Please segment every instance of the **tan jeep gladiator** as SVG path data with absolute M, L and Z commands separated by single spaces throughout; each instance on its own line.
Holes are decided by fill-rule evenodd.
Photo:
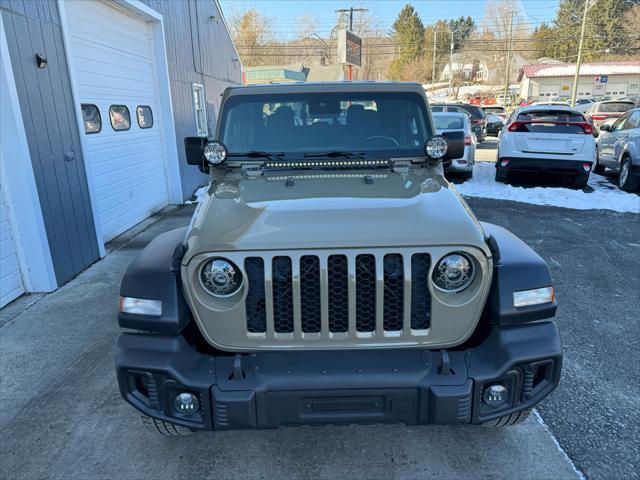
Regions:
M 463 199 L 443 176 L 443 163 L 462 156 L 465 141 L 461 135 L 436 136 L 425 92 L 419 84 L 363 82 L 303 83 L 234 87 L 224 92 L 215 134 L 210 138 L 185 138 L 187 162 L 210 174 L 210 182 L 193 215 L 190 226 L 159 235 L 135 258 L 122 279 L 119 324 L 125 330 L 117 340 L 116 367 L 121 396 L 142 413 L 145 424 L 159 433 L 178 435 L 200 430 L 277 428 L 282 425 L 371 423 L 511 425 L 525 420 L 531 408 L 555 388 L 560 376 L 562 354 L 552 282 L 547 264 L 530 248 L 504 228 L 478 221 Z

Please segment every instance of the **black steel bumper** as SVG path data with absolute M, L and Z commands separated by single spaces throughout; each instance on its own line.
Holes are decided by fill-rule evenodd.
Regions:
M 506 173 L 546 173 L 566 175 L 587 175 L 590 173 L 583 169 L 583 165 L 584 161 L 580 160 L 568 160 L 541 158 L 532 158 L 502 157 L 496 164 L 496 168 L 500 171 Z M 508 165 L 502 166 L 503 160 L 509 160 Z
M 275 352 L 214 356 L 198 353 L 180 336 L 128 333 L 119 335 L 116 352 L 116 370 L 121 393 L 128 402 L 146 415 L 197 429 L 211 430 L 273 428 L 283 425 L 363 423 L 450 424 L 478 424 L 533 406 L 552 391 L 559 382 L 562 357 L 560 337 L 555 322 L 548 321 L 516 327 L 494 328 L 482 345 L 464 350 L 446 350 L 438 351 L 414 349 L 350 351 Z M 178 414 L 172 404 L 176 394 L 186 391 L 199 395 L 201 411 L 189 417 Z M 481 400 L 485 386 L 495 383 L 505 384 L 509 392 L 507 403 L 491 408 Z

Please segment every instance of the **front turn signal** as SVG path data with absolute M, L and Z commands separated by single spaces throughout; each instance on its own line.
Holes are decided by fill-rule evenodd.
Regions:
M 550 303 L 554 302 L 554 290 L 552 286 L 520 291 L 513 293 L 514 305 L 516 308 L 525 307 Z

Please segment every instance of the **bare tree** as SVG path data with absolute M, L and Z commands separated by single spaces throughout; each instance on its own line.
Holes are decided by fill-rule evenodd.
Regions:
M 268 47 L 275 44 L 275 37 L 272 26 L 272 20 L 254 8 L 241 11 L 239 10 L 232 12 L 230 26 L 233 39 L 239 50 L 241 55 L 243 64 L 247 66 L 253 66 L 266 65 L 271 63 L 275 50 Z

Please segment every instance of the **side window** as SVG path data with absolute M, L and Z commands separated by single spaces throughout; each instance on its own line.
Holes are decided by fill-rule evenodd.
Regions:
M 193 98 L 197 131 L 197 135 L 203 137 L 208 136 L 207 111 L 206 110 L 206 100 L 204 86 L 199 84 L 193 84 Z
M 113 130 L 118 131 L 124 131 L 129 130 L 131 126 L 131 122 L 129 110 L 127 106 L 123 105 L 112 105 L 109 110 L 110 122 Z
M 81 106 L 83 118 L 84 128 L 86 134 L 95 134 L 100 132 L 102 126 L 101 122 L 101 118 L 99 110 L 97 106 L 92 104 L 82 104 Z
M 624 129 L 631 129 L 640 128 L 640 110 L 633 111 L 629 118 L 624 127 Z
M 153 116 L 151 108 L 148 106 L 138 106 L 136 109 L 136 113 L 138 124 L 141 129 L 148 129 L 153 127 Z
M 629 114 L 625 114 L 619 118 L 613 123 L 612 127 L 612 131 L 618 131 L 623 129 L 624 125 L 629 117 L 631 115 Z

